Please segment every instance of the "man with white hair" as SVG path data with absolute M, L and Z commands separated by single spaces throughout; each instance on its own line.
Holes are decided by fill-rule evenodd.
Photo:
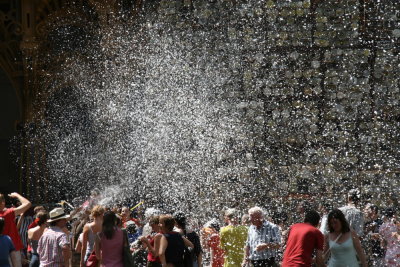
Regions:
M 245 255 L 243 265 L 250 263 L 255 267 L 264 267 L 275 266 L 275 260 L 281 241 L 281 235 L 278 226 L 264 219 L 264 214 L 261 208 L 257 207 L 252 207 L 249 211 L 250 220 L 252 225 L 249 227 L 247 239 L 245 249 Z

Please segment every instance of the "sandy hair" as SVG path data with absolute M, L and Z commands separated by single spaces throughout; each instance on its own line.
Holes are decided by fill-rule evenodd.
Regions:
M 175 219 L 169 214 L 165 215 L 161 215 L 159 218 L 159 222 L 163 224 L 165 228 L 169 231 L 172 231 L 174 227 L 175 223 Z
M 105 210 L 105 208 L 104 207 L 100 205 L 96 205 L 96 207 L 95 205 L 91 211 L 91 216 L 95 218 L 96 217 L 98 217 L 104 214 Z

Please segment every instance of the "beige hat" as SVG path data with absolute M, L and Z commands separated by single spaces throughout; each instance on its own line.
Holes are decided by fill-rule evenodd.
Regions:
M 49 214 L 50 219 L 46 222 L 53 222 L 62 219 L 69 219 L 70 217 L 70 215 L 65 214 L 65 212 L 63 208 L 56 208 L 52 210 L 51 210 Z

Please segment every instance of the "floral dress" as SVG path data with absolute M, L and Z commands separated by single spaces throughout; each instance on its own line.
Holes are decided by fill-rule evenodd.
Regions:
M 386 222 L 381 225 L 379 232 L 382 237 L 386 242 L 387 246 L 386 247 L 385 261 L 386 265 L 384 266 L 393 267 L 400 267 L 400 241 L 395 234 L 398 230 L 396 225 L 392 222 Z

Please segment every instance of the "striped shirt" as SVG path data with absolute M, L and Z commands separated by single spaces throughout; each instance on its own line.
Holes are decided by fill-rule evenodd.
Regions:
M 40 267 L 57 267 L 64 266 L 64 258 L 62 254 L 62 248 L 69 245 L 69 242 L 67 236 L 60 228 L 55 226 L 51 226 L 42 236 L 39 240 L 38 249 L 38 253 L 40 256 Z
M 25 216 L 22 218 L 19 219 L 22 220 L 21 223 L 19 230 L 19 234 L 21 238 L 22 242 L 24 246 L 24 248 L 27 248 L 28 244 L 28 238 L 27 233 L 29 225 L 33 222 L 33 220 L 32 216 Z
M 249 228 L 246 244 L 249 248 L 249 260 L 263 260 L 278 256 L 277 255 L 278 251 L 277 249 L 267 249 L 256 252 L 256 247 L 261 244 L 270 243 L 276 243 L 281 244 L 281 235 L 278 226 L 267 221 L 264 221 L 261 227 L 257 228 L 255 225 L 251 225 Z

